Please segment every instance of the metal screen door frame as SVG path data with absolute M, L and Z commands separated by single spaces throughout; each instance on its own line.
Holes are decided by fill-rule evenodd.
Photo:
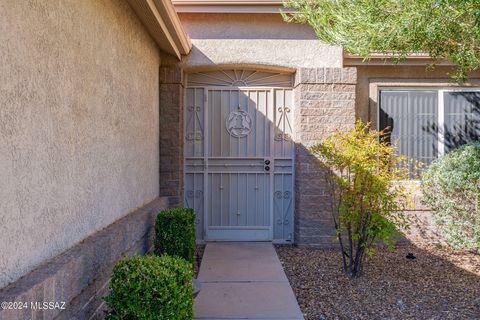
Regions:
M 250 241 L 254 240 L 265 241 L 269 241 L 273 240 L 273 182 L 274 174 L 271 170 L 268 174 L 269 185 L 268 196 L 269 208 L 268 212 L 269 218 L 268 232 L 267 237 L 263 237 L 262 231 L 245 232 L 248 230 L 255 230 L 251 227 L 245 227 L 246 231 L 239 233 L 239 237 L 235 238 L 236 241 Z M 266 108 L 274 113 L 274 89 L 266 87 L 236 87 L 210 86 L 204 88 L 205 106 L 205 112 L 204 116 L 205 122 L 205 128 L 208 128 L 209 123 L 208 123 L 210 109 L 209 92 L 217 90 L 226 91 L 236 91 L 240 92 L 245 91 L 268 91 L 270 94 L 270 98 L 267 102 Z M 204 155 L 205 167 L 204 190 L 206 190 L 205 194 L 208 194 L 209 178 L 210 173 L 209 166 L 209 160 L 210 140 L 208 134 L 208 130 L 205 129 L 205 142 Z M 204 201 L 204 235 L 206 240 L 229 241 L 229 237 L 222 238 L 216 237 L 211 238 L 209 235 L 210 222 L 208 218 L 209 216 L 207 207 L 208 205 L 208 201 Z M 271 140 L 269 143 L 269 157 L 274 161 L 272 157 L 274 145 Z M 270 132 L 269 137 L 272 138 L 274 134 L 274 125 L 270 125 Z M 235 230 L 241 230 L 243 227 L 236 227 Z M 268 230 L 265 228 L 260 228 L 257 230 Z M 224 226 L 224 230 L 229 229 Z
M 185 92 L 189 89 L 199 90 L 203 90 L 203 152 L 202 156 L 186 157 L 191 159 L 202 160 L 203 164 L 203 216 L 201 220 L 202 226 L 202 233 L 201 238 L 207 241 L 264 241 L 289 242 L 293 241 L 293 225 L 289 239 L 275 239 L 274 233 L 275 213 L 274 203 L 275 195 L 275 161 L 276 157 L 275 152 L 276 116 L 277 116 L 275 90 L 283 90 L 285 95 L 286 90 L 291 91 L 293 96 L 292 87 L 238 86 L 187 86 Z M 270 121 L 269 129 L 264 133 L 268 132 L 269 145 L 265 147 L 265 151 L 268 150 L 268 157 L 266 154 L 256 157 L 239 157 L 236 159 L 254 159 L 256 160 L 268 158 L 271 162 L 272 171 L 263 172 L 264 175 L 268 175 L 268 189 L 267 193 L 269 198 L 265 200 L 269 203 L 268 210 L 268 227 L 242 226 L 210 226 L 208 207 L 208 202 L 207 200 L 210 195 L 210 174 L 213 184 L 213 174 L 217 172 L 211 170 L 209 166 L 209 160 L 216 157 L 210 156 L 210 143 L 211 139 L 209 125 L 211 104 L 209 93 L 215 91 L 224 91 L 239 92 L 259 91 L 268 92 L 266 106 L 266 110 L 271 113 L 272 120 L 267 114 L 264 121 Z M 294 207 L 294 176 L 295 154 L 294 149 L 289 158 L 291 161 L 291 174 L 291 181 L 292 185 L 290 206 Z M 212 237 L 210 235 L 214 229 L 223 229 L 227 235 L 230 229 L 236 233 L 236 237 L 227 236 L 223 237 L 219 235 Z M 294 216 L 293 208 L 289 222 L 293 224 Z M 185 164 L 185 178 L 187 174 L 192 172 L 187 171 L 187 161 Z M 235 157 L 224 157 L 226 158 L 235 159 Z

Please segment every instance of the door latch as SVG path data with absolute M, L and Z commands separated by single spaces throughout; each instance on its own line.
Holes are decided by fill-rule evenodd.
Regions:
M 267 160 L 264 160 L 264 170 L 266 171 L 270 171 L 270 165 L 271 161 L 269 159 L 265 159 Z

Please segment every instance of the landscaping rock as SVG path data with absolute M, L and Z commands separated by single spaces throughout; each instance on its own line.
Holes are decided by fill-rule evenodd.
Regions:
M 405 244 L 391 252 L 381 249 L 372 257 L 366 259 L 364 266 L 364 273 L 360 278 L 352 279 L 343 274 L 339 250 L 324 250 L 309 248 L 299 248 L 291 246 L 277 246 L 276 249 L 306 319 L 456 319 L 480 319 L 480 306 L 478 302 L 480 295 L 480 256 L 467 251 L 456 251 L 442 246 Z M 416 259 L 405 259 L 409 252 L 414 252 Z

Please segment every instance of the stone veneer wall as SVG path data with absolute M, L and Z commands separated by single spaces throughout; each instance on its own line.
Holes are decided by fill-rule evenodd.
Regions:
M 160 70 L 160 174 L 160 194 L 169 197 L 169 205 L 176 207 L 183 205 L 183 192 L 184 156 L 183 152 L 184 142 L 184 132 L 183 103 L 184 95 L 183 72 L 181 68 L 174 66 L 169 67 L 161 67 Z
M 104 319 L 105 305 L 102 298 L 107 292 L 109 280 L 113 266 L 122 257 L 126 255 L 142 254 L 151 250 L 153 245 L 154 225 L 156 214 L 168 205 L 168 198 L 159 198 L 136 210 L 104 229 L 92 235 L 62 254 L 45 263 L 14 283 L 0 290 L 0 301 L 27 302 L 28 308 L 21 310 L 0 310 L 0 320 L 53 319 L 77 320 L 84 319 Z M 51 302 L 65 302 L 65 310 L 32 310 L 30 302 Z
M 325 186 L 324 173 L 319 167 L 317 160 L 308 150 L 309 147 L 321 141 L 321 139 L 331 133 L 336 129 L 345 130 L 352 128 L 355 122 L 355 106 L 356 68 L 302 68 L 297 71 L 295 81 L 295 109 L 294 113 L 295 125 L 296 159 L 295 184 L 295 242 L 300 245 L 306 245 L 328 247 L 334 245 L 334 228 L 331 216 L 330 196 Z

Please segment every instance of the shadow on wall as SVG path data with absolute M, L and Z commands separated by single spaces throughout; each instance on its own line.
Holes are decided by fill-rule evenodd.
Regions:
M 185 203 L 197 212 L 197 237 L 204 240 L 206 228 L 235 227 L 265 227 L 273 223 L 275 240 L 294 240 L 297 244 L 331 247 L 336 236 L 331 211 L 331 197 L 325 183 L 325 170 L 319 164 L 318 160 L 305 145 L 292 139 L 295 132 L 301 130 L 301 122 L 294 126 L 289 115 L 298 111 L 291 105 L 283 100 L 277 100 L 272 110 L 267 111 L 265 89 L 257 88 L 264 96 L 259 96 L 257 90 L 238 92 L 238 89 L 229 90 L 228 85 L 233 83 L 232 79 L 223 78 L 219 80 L 226 89 L 222 91 L 220 86 L 209 92 L 208 121 L 204 119 L 203 111 L 206 107 L 203 97 L 203 89 L 187 88 L 185 116 L 186 123 L 185 144 L 186 171 L 185 190 Z M 265 179 L 271 174 L 266 172 L 265 160 L 276 159 L 270 169 L 274 174 L 272 194 L 266 193 L 268 187 Z M 209 161 L 209 181 L 205 182 L 203 157 L 207 146 Z M 222 174 L 222 166 L 233 169 L 242 169 L 242 175 Z M 274 221 L 269 220 L 266 210 L 273 194 Z M 240 117 L 229 119 L 234 112 L 248 114 L 250 120 Z M 319 128 L 315 135 L 321 135 L 333 125 L 325 123 L 325 129 Z M 295 163 L 288 162 L 293 151 L 295 155 Z M 248 158 L 253 160 L 241 159 L 234 163 L 232 159 L 225 158 Z M 207 85 L 196 78 L 195 83 Z M 294 179 L 292 183 L 292 166 L 294 171 Z M 231 199 L 230 194 L 239 195 Z
M 208 91 L 208 107 L 205 103 L 203 88 L 187 88 L 185 114 L 185 204 L 194 209 L 197 214 L 197 238 L 206 238 L 205 232 L 209 232 L 208 239 L 235 236 L 231 230 L 243 229 L 243 233 L 265 240 L 268 236 L 268 228 L 273 224 L 274 239 L 289 241 L 293 239 L 293 162 L 294 143 L 291 138 L 294 126 L 289 115 L 294 109 L 285 101 L 291 98 L 292 91 L 276 88 L 271 91 L 262 87 L 240 88 L 234 86 L 261 82 L 262 72 L 254 74 L 241 71 L 239 73 L 215 79 L 222 84 Z M 208 159 L 208 181 L 205 180 L 205 153 Z M 273 222 L 270 216 L 270 205 L 273 205 Z M 275 106 L 269 102 L 274 98 L 276 102 Z M 273 203 L 269 202 L 273 194 Z M 204 215 L 204 207 L 208 211 Z
M 295 148 L 294 183 L 290 183 L 291 174 L 288 170 L 288 162 L 271 169 L 275 172 L 274 187 L 274 239 L 289 239 L 289 233 L 294 229 L 295 242 L 301 245 L 328 247 L 335 245 L 335 231 L 332 215 L 331 197 L 325 181 L 326 171 L 305 144 L 291 140 L 295 132 L 301 131 L 302 123 L 288 122 L 280 110 L 287 105 L 275 105 L 276 117 L 266 112 L 265 104 L 254 90 L 237 93 L 237 89 L 221 91 L 222 87 L 229 88 L 235 80 L 224 78 L 220 83 L 208 98 L 209 104 L 216 99 L 212 110 L 208 111 L 208 122 L 204 117 L 205 102 L 203 96 L 203 89 L 187 88 L 185 114 L 186 127 L 184 155 L 186 159 L 185 203 L 197 212 L 197 237 L 201 239 L 205 236 L 205 223 L 215 227 L 230 226 L 255 226 L 260 227 L 269 225 L 268 215 L 258 208 L 262 208 L 271 196 L 264 193 L 268 185 L 259 183 L 256 191 L 255 178 L 269 176 L 265 171 L 264 159 L 288 157 L 288 149 Z M 222 166 L 225 166 L 228 157 L 253 158 L 251 162 L 228 163 L 227 167 L 243 169 L 243 176 L 225 175 L 219 178 Z M 416 224 L 420 230 L 414 234 L 419 238 L 436 236 L 425 223 L 431 221 L 419 211 Z M 209 182 L 205 184 L 203 156 L 208 145 L 208 157 L 217 158 L 209 162 Z M 333 126 L 328 123 L 318 123 L 317 137 L 326 135 Z M 250 120 L 241 117 L 227 121 L 233 112 L 248 113 Z M 231 193 L 239 195 L 234 202 L 227 196 Z M 274 143 L 272 156 L 267 141 Z M 209 189 L 209 196 L 204 188 L 206 184 Z M 298 111 L 291 107 L 289 112 L 293 113 Z M 238 132 L 232 135 L 228 132 L 233 130 Z M 294 190 L 295 202 L 291 197 Z M 301 120 L 309 116 L 302 115 Z M 256 194 L 261 195 L 254 200 Z M 207 215 L 208 221 L 203 221 Z M 246 192 L 239 192 L 242 188 Z
M 335 232 L 335 228 L 332 216 L 332 198 L 325 179 L 327 174 L 331 174 L 321 164 L 321 162 L 310 152 L 309 148 L 297 142 L 296 147 L 296 179 L 295 183 L 296 197 L 296 236 L 299 244 L 304 244 L 317 245 L 321 247 L 337 246 L 338 242 Z M 410 221 L 411 228 L 404 231 L 405 235 L 397 238 L 398 243 L 445 243 L 444 239 L 436 226 L 434 225 L 431 213 L 428 209 L 421 204 L 421 191 L 417 188 L 415 183 L 408 183 L 408 187 L 413 189 L 412 195 L 415 206 L 412 210 L 407 210 L 406 215 Z
M 327 186 L 326 175 L 331 173 L 324 168 L 318 158 L 312 154 L 309 148 L 296 142 L 296 163 L 295 190 L 296 194 L 295 221 L 296 242 L 301 245 L 305 244 L 323 247 L 333 247 L 338 245 L 332 214 L 333 210 L 332 196 Z M 421 244 L 446 244 L 445 240 L 440 231 L 434 223 L 431 211 L 421 204 L 422 192 L 413 180 L 411 184 L 407 182 L 407 186 L 412 192 L 412 199 L 414 203 L 414 208 L 405 211 L 405 215 L 409 220 L 410 228 L 403 231 L 404 235 L 396 237 L 398 244 L 414 243 Z
M 296 243 L 300 245 L 309 245 L 321 247 L 330 247 L 337 244 L 335 228 L 332 216 L 332 198 L 326 182 L 326 175 L 329 174 L 321 164 L 318 158 L 312 154 L 308 147 L 300 143 L 295 144 L 296 153 L 295 192 L 296 198 L 295 215 L 295 225 Z

